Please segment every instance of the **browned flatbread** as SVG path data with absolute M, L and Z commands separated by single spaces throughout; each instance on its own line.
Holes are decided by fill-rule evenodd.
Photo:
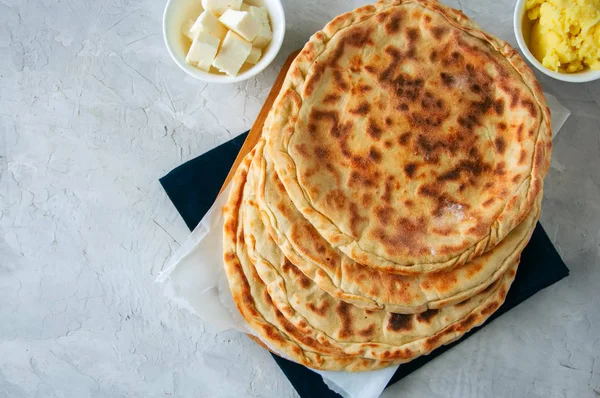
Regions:
M 249 261 L 246 252 L 240 221 L 244 188 L 248 171 L 254 152 L 253 150 L 240 164 L 232 181 L 227 205 L 223 208 L 224 220 L 224 267 L 235 304 L 246 321 L 257 333 L 263 343 L 278 354 L 307 366 L 319 369 L 358 371 L 378 369 L 392 365 L 387 361 L 371 360 L 348 355 L 326 346 L 303 334 L 303 332 L 294 327 L 272 303 L 265 285 L 261 282 L 255 269 Z M 276 324 L 283 325 L 279 329 Z
M 506 43 L 484 32 L 460 12 L 430 0 L 385 0 L 339 16 L 313 36 L 293 63 L 265 125 L 267 149 L 282 183 L 295 206 L 329 243 L 357 262 L 387 272 L 406 274 L 437 271 L 465 263 L 498 245 L 531 211 L 542 190 L 542 182 L 549 166 L 551 147 L 550 116 L 539 83 L 519 55 Z
M 516 273 L 516 261 L 501 279 L 476 296 L 460 304 L 421 314 L 403 315 L 380 311 L 365 310 L 335 299 L 319 289 L 313 289 L 307 279 L 282 256 L 277 259 L 256 258 L 255 264 L 248 252 L 248 247 L 255 254 L 254 245 L 258 242 L 262 244 L 268 241 L 268 234 L 257 241 L 244 235 L 245 211 L 258 211 L 253 200 L 254 186 L 248 171 L 252 159 L 249 155 L 239 168 L 233 181 L 228 203 L 224 210 L 225 221 L 224 232 L 224 254 L 225 268 L 235 303 L 243 317 L 269 347 L 299 363 L 318 369 L 360 371 L 372 370 L 408 361 L 456 339 L 472 328 L 480 324 L 501 305 Z M 297 283 L 314 293 L 314 298 L 297 302 L 290 300 L 286 306 L 286 285 Z M 308 319 L 302 315 L 312 303 L 321 309 L 321 316 Z M 260 216 L 250 215 L 251 222 L 260 222 Z
M 357 263 L 329 244 L 294 206 L 274 170 L 267 153 L 263 156 L 264 141 L 257 144 L 256 153 L 250 172 L 254 179 L 257 191 L 255 201 L 260 211 L 252 214 L 262 217 L 262 222 L 247 223 L 246 234 L 264 237 L 265 228 L 274 242 L 262 242 L 261 249 L 267 252 L 280 251 L 306 276 L 320 288 L 336 298 L 367 309 L 383 309 L 399 313 L 418 313 L 460 302 L 480 292 L 501 277 L 520 255 L 530 238 L 540 213 L 541 195 L 524 221 L 506 236 L 498 246 L 482 255 L 452 269 L 426 274 L 400 275 L 392 274 Z M 312 297 L 299 284 L 294 287 L 299 296 Z

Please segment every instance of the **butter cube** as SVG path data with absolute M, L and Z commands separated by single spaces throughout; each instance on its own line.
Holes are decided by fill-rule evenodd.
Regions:
M 244 3 L 243 2 L 240 8 L 240 11 L 244 11 L 248 12 L 250 11 L 250 7 L 252 7 L 248 4 Z
M 190 29 L 191 39 L 192 39 L 202 31 L 206 32 L 216 37 L 220 40 L 223 40 L 227 32 L 227 30 L 211 12 L 205 9 L 196 20 Z
M 222 15 L 227 9 L 239 10 L 242 4 L 242 0 L 202 0 L 201 2 L 204 10 L 208 10 L 218 17 Z
M 204 71 L 208 72 L 212 64 L 219 49 L 220 40 L 216 37 L 202 30 L 194 39 L 186 57 L 186 63 L 187 63 Z
M 231 76 L 235 76 L 250 54 L 252 50 L 252 45 L 241 37 L 232 31 L 229 31 L 226 36 L 216 57 L 213 62 L 213 66 L 214 66 L 221 71 Z
M 194 24 L 194 20 L 193 19 L 189 19 L 188 21 L 183 24 L 181 31 L 182 34 L 192 40 L 194 39 L 194 35 L 192 34 L 191 29 Z
M 264 24 L 269 24 L 269 16 L 267 8 L 263 7 L 249 6 L 248 4 L 247 9 L 241 11 L 246 11 L 250 13 L 259 23 Z
M 259 28 L 258 32 L 256 36 L 252 41 L 253 46 L 260 48 L 265 48 L 271 42 L 272 38 L 272 32 L 270 26 L 261 24 Z
M 262 54 L 262 50 L 261 49 L 256 47 L 252 47 L 252 49 L 248 57 L 245 62 L 252 64 L 255 64 L 259 61 Z
M 252 15 L 248 12 L 240 11 L 235 11 L 230 9 L 225 11 L 219 20 L 222 24 L 242 37 L 249 42 L 255 38 L 259 30 L 260 25 Z
M 268 10 L 264 7 L 247 6 L 249 14 L 250 13 L 260 25 L 259 29 L 256 36 L 252 42 L 253 46 L 261 48 L 265 47 L 269 44 L 272 39 L 272 31 L 270 25 Z

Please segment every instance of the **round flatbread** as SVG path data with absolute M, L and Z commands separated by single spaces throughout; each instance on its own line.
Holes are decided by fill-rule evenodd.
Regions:
M 539 84 L 520 56 L 506 43 L 485 33 L 459 11 L 429 0 L 386 0 L 339 16 L 312 37 L 292 65 L 265 125 L 264 134 L 275 169 L 295 206 L 328 242 L 359 263 L 388 272 L 406 274 L 437 271 L 463 264 L 498 245 L 531 211 L 542 190 L 542 182 L 549 166 L 551 147 L 550 115 Z
M 247 254 L 241 220 L 243 213 L 242 201 L 247 174 L 255 151 L 251 151 L 240 164 L 231 183 L 231 189 L 227 203 L 223 210 L 224 218 L 224 267 L 233 299 L 240 313 L 249 325 L 258 335 L 261 341 L 271 350 L 276 353 L 308 367 L 320 369 L 356 371 L 374 370 L 393 365 L 388 361 L 379 361 L 348 355 L 325 345 L 305 335 L 290 322 L 285 317 L 273 304 L 266 287 L 259 277 Z
M 541 194 L 524 221 L 506 236 L 498 246 L 482 255 L 452 269 L 426 274 L 402 275 L 392 274 L 357 263 L 329 244 L 294 206 L 273 168 L 272 162 L 263 150 L 264 142 L 260 141 L 256 148 L 256 154 L 250 171 L 256 186 L 256 201 L 263 222 L 248 223 L 245 229 L 247 234 L 264 237 L 264 231 L 253 228 L 266 229 L 279 250 L 305 275 L 321 289 L 339 299 L 366 309 L 383 309 L 399 313 L 418 313 L 460 302 L 482 291 L 501 277 L 520 255 L 530 238 L 539 217 Z M 263 249 L 270 250 L 263 245 Z
M 268 233 L 258 239 L 245 234 L 244 226 L 246 218 L 253 222 L 260 222 L 260 216 L 251 213 L 248 217 L 245 212 L 259 212 L 253 197 L 252 175 L 248 174 L 251 160 L 249 155 L 244 161 L 236 173 L 227 205 L 224 210 L 224 256 L 225 268 L 234 301 L 243 317 L 269 347 L 299 363 L 313 368 L 331 370 L 367 371 L 408 361 L 455 340 L 472 328 L 482 323 L 501 305 L 516 273 L 517 261 L 498 281 L 476 296 L 457 305 L 429 311 L 422 314 L 404 315 L 381 311 L 368 311 L 336 299 L 316 287 L 282 255 L 270 259 L 254 256 L 256 245 L 269 242 Z M 312 292 L 311 297 L 294 300 L 287 291 L 293 285 Z M 309 312 L 314 304 L 317 315 L 311 317 Z

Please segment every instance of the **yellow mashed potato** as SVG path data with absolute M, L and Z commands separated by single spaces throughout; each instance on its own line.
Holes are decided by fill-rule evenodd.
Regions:
M 554 71 L 569 72 L 577 72 L 588 68 L 600 70 L 600 0 L 527 0 L 526 5 L 527 18 L 532 22 L 529 44 L 530 49 L 535 57 L 546 67 Z

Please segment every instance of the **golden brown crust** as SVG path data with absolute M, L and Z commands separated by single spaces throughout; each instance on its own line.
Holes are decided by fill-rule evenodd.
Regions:
M 260 141 L 256 148 L 256 153 L 250 172 L 256 182 L 256 203 L 263 221 L 252 226 L 264 227 L 282 252 L 301 272 L 332 296 L 366 309 L 382 309 L 402 313 L 417 313 L 462 301 L 478 293 L 497 280 L 520 254 L 529 240 L 539 216 L 541 197 L 524 221 L 508 235 L 497 247 L 466 263 L 450 269 L 428 274 L 402 275 L 390 274 L 355 262 L 330 245 L 299 212 L 293 205 L 272 166 L 267 154 L 263 150 L 264 142 Z M 259 236 L 263 231 L 249 231 Z
M 525 218 L 541 193 L 543 178 L 548 170 L 551 150 L 550 117 L 539 84 L 526 64 L 508 44 L 483 32 L 460 12 L 435 2 L 418 0 L 404 1 L 395 0 L 364 7 L 338 17 L 311 38 L 292 66 L 263 131 L 277 172 L 295 205 L 329 243 L 356 261 L 388 272 L 405 273 L 432 272 L 464 263 L 494 247 Z
M 231 183 L 232 186 L 227 203 L 223 210 L 224 218 L 224 267 L 234 301 L 239 311 L 250 327 L 259 334 L 262 342 L 277 353 L 309 367 L 320 369 L 359 371 L 368 369 L 373 370 L 389 366 L 390 362 L 358 358 L 341 353 L 333 347 L 322 344 L 301 332 L 289 322 L 285 318 L 277 308 L 273 306 L 265 287 L 260 281 L 255 270 L 247 260 L 240 221 L 244 189 L 249 168 L 254 152 L 253 150 L 241 163 Z
M 248 256 L 247 245 L 254 245 L 254 237 L 245 234 L 242 221 L 246 210 L 253 208 L 252 197 L 247 196 L 252 190 L 247 188 L 252 153 L 242 163 L 233 180 L 229 199 L 224 211 L 224 259 L 226 273 L 234 301 L 243 317 L 269 348 L 303 365 L 318 369 L 356 371 L 367 371 L 406 362 L 458 338 L 472 328 L 482 323 L 503 301 L 515 274 L 516 264 L 500 280 L 478 295 L 459 306 L 417 315 L 405 315 L 361 310 L 349 304 L 340 301 L 329 304 L 315 303 L 316 312 L 322 312 L 322 316 L 333 321 L 339 318 L 340 326 L 333 338 L 313 328 L 308 321 L 292 317 L 294 309 L 288 308 L 279 301 L 280 293 L 286 293 L 286 282 L 271 280 L 267 285 L 262 279 L 268 272 L 264 263 L 254 265 Z M 284 260 L 281 270 L 287 265 L 293 278 L 303 278 Z M 392 336 L 387 342 L 377 341 L 377 336 Z M 357 311 L 363 311 L 364 315 L 357 316 Z M 415 332 L 422 337 L 414 339 Z M 458 310 L 459 315 L 451 315 Z M 255 221 L 261 217 L 252 217 Z
M 357 371 L 372 370 L 409 361 L 457 338 L 486 320 L 502 303 L 516 274 L 519 252 L 537 218 L 537 201 L 541 199 L 543 180 L 549 166 L 551 147 L 549 114 L 539 85 L 521 58 L 506 43 L 486 34 L 461 13 L 430 0 L 385 0 L 340 16 L 311 38 L 291 68 L 264 128 L 269 158 L 261 159 L 261 144 L 242 163 L 233 181 L 231 193 L 224 211 L 224 263 L 231 291 L 240 313 L 268 348 L 303 365 L 318 369 Z M 257 182 L 259 165 L 272 158 L 279 179 L 271 181 L 281 198 L 288 194 L 294 205 L 312 225 L 285 224 L 270 212 L 283 203 L 260 196 L 265 184 Z M 502 264 L 486 269 L 486 261 L 469 261 L 478 256 L 493 256 L 493 247 L 507 256 Z M 528 222 L 524 239 L 510 250 L 502 251 L 502 244 Z M 398 305 L 398 309 L 422 313 L 406 314 L 379 309 L 383 302 Z M 480 283 L 463 282 L 479 275 L 489 276 Z M 406 283 L 411 278 L 419 278 L 419 289 Z M 411 296 L 418 292 L 429 292 L 424 299 Z M 299 248 L 292 243 L 302 241 L 311 247 Z M 280 232 L 291 225 L 287 235 Z

